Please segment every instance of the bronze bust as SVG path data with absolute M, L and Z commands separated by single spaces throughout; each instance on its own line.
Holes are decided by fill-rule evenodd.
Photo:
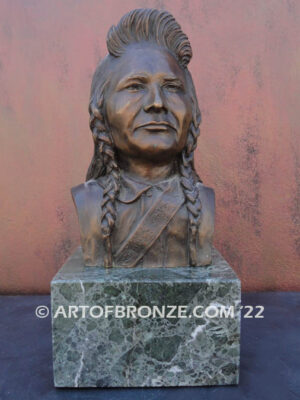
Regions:
M 71 190 L 79 221 L 83 257 L 86 266 L 125 267 L 167 267 L 204 266 L 211 263 L 211 250 L 214 226 L 214 191 L 203 185 L 194 168 L 194 152 L 199 134 L 200 113 L 192 79 L 187 67 L 192 55 L 190 43 L 171 13 L 154 9 L 137 9 L 126 14 L 116 26 L 111 27 L 107 36 L 108 55 L 98 65 L 93 78 L 89 108 L 91 129 L 94 142 L 94 154 L 87 173 L 87 181 Z

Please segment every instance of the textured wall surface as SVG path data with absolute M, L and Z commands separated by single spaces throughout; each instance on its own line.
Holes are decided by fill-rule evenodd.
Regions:
M 47 1 L 0 0 L 0 129 L 1 133 L 0 180 L 1 184 L 0 217 L 0 290 L 5 293 L 48 293 L 51 278 L 79 242 L 78 226 L 69 188 L 83 181 L 93 150 L 87 111 L 91 78 L 98 60 L 106 54 L 105 38 L 108 28 L 126 12 L 137 7 L 154 7 L 166 9 L 173 13 L 190 39 L 194 53 L 190 66 L 196 86 L 203 119 L 196 157 L 197 169 L 205 184 L 215 188 L 217 203 L 215 245 L 241 277 L 243 290 L 300 290 L 300 227 L 300 127 L 300 2 L 295 0 L 169 0 L 163 1 L 131 0 Z

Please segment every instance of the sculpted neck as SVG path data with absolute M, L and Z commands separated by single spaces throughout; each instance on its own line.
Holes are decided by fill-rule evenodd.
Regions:
M 150 182 L 155 182 L 169 178 L 177 172 L 177 164 L 176 160 L 165 162 L 157 163 L 159 162 L 152 162 L 148 160 L 143 160 L 136 158 L 127 158 L 119 157 L 119 165 L 121 169 L 126 173 L 134 178 L 144 180 Z

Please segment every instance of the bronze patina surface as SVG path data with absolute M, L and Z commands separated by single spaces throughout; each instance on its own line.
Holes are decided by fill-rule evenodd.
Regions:
M 194 152 L 199 134 L 200 113 L 192 79 L 187 67 L 193 53 L 187 37 L 170 13 L 153 9 L 137 9 L 125 15 L 116 26 L 111 27 L 107 36 L 108 55 L 97 66 L 92 83 L 89 109 L 90 115 L 90 125 L 94 142 L 94 155 L 88 170 L 86 182 L 71 189 L 79 220 L 82 250 L 86 266 L 125 267 L 165 267 L 204 266 L 211 263 L 211 251 L 214 226 L 214 191 L 203 185 L 194 168 Z

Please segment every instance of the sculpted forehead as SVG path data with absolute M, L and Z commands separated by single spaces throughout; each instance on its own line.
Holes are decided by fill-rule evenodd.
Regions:
M 173 75 L 185 82 L 185 74 L 175 58 L 170 52 L 155 45 L 145 43 L 143 44 L 136 44 L 128 46 L 125 53 L 121 57 L 114 60 L 113 72 L 111 76 L 110 85 L 114 87 L 120 80 L 134 74 L 146 74 L 151 76 L 168 75 Z

